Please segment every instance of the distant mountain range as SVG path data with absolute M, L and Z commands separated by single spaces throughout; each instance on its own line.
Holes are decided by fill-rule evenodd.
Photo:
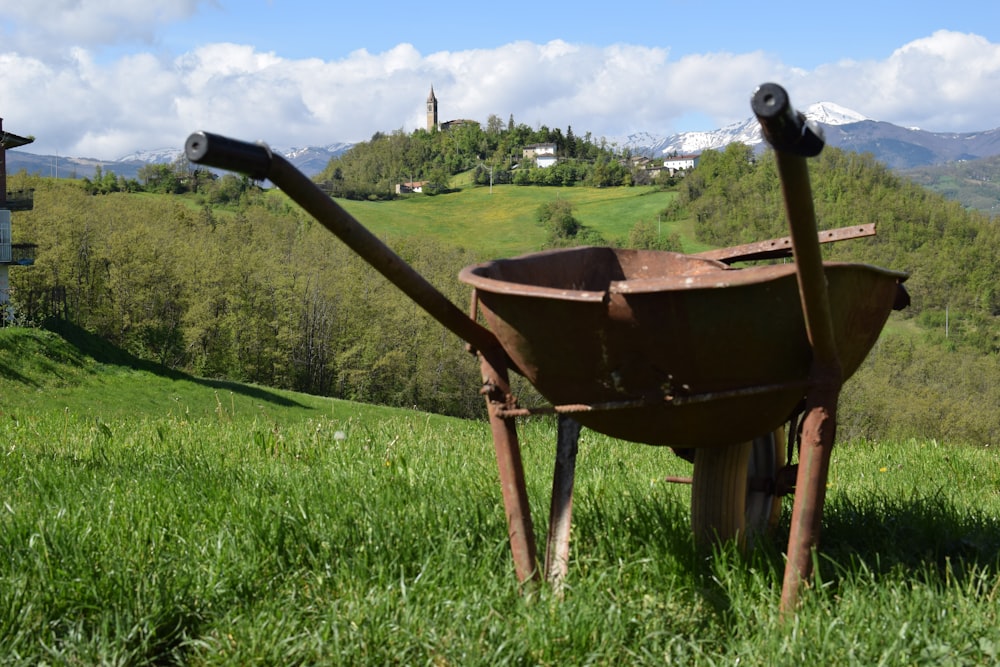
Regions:
M 828 145 L 856 152 L 867 152 L 892 169 L 903 170 L 1000 155 L 1000 128 L 970 133 L 943 133 L 903 127 L 872 119 L 830 102 L 821 102 L 808 107 L 804 114 L 823 127 Z M 139 151 L 110 162 L 89 158 L 37 155 L 18 150 L 7 152 L 8 174 L 22 170 L 47 176 L 91 178 L 97 167 L 127 178 L 135 178 L 142 166 L 153 163 L 171 163 L 183 153 L 179 148 Z M 645 132 L 635 133 L 614 142 L 635 154 L 653 157 L 694 154 L 710 149 L 721 149 L 733 142 L 740 142 L 764 149 L 758 122 L 753 117 L 710 132 L 685 132 L 664 137 Z M 331 159 L 351 149 L 352 143 L 333 143 L 323 146 L 285 149 L 273 148 L 306 174 L 312 176 L 322 171 Z
M 69 178 L 92 178 L 99 166 L 105 173 L 109 171 L 129 179 L 136 178 L 140 169 L 149 164 L 171 163 L 184 154 L 182 148 L 164 148 L 138 151 L 115 160 L 31 154 L 20 150 L 7 151 L 6 161 L 8 174 L 16 173 L 22 169 L 45 176 Z M 272 149 L 284 156 L 299 169 L 310 176 L 321 172 L 333 158 L 349 150 L 354 145 L 349 143 L 334 143 L 326 146 L 284 149 Z
M 823 128 L 827 145 L 859 153 L 871 153 L 879 161 L 894 169 L 909 169 L 1000 155 L 1000 128 L 978 132 L 964 133 L 948 133 L 930 132 L 915 128 L 905 128 L 889 123 L 870 119 L 858 113 L 832 103 L 826 102 L 812 105 L 804 113 Z M 733 142 L 740 142 L 763 149 L 764 145 L 758 122 L 752 117 L 711 132 L 685 132 L 660 139 L 646 133 L 630 135 L 621 144 L 636 154 L 658 157 L 674 154 L 696 154 L 708 149 L 720 149 Z

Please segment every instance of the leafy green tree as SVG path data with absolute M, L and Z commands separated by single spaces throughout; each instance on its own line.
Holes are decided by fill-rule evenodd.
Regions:
M 630 230 L 626 241 L 627 247 L 636 249 L 682 252 L 682 245 L 679 236 L 675 233 L 663 235 L 658 226 L 648 221 L 640 220 Z
M 576 236 L 581 227 L 579 221 L 574 217 L 572 204 L 566 200 L 556 199 L 539 206 L 537 218 L 549 231 L 551 236 L 555 238 L 568 238 Z

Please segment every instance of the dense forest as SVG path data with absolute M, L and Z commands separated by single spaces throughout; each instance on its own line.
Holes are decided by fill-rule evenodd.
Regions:
M 39 243 L 36 266 L 10 272 L 15 302 L 27 318 L 29 306 L 54 286 L 65 286 L 71 318 L 78 324 L 138 356 L 202 376 L 232 379 L 332 396 L 465 416 L 481 416 L 477 367 L 458 340 L 430 318 L 285 197 L 233 176 L 208 177 L 193 195 L 167 196 L 96 190 L 73 183 L 21 174 L 11 177 L 12 187 L 35 188 L 35 211 L 16 214 L 17 236 Z M 869 157 L 829 149 L 810 163 L 820 227 L 831 228 L 865 222 L 878 223 L 877 237 L 833 244 L 824 251 L 832 258 L 850 258 L 912 273 L 908 286 L 914 301 L 896 325 L 901 332 L 881 342 L 844 394 L 841 424 L 844 437 L 929 437 L 987 443 L 1000 443 L 1000 294 L 1000 230 L 995 222 L 901 179 Z M 718 247 L 786 235 L 781 196 L 773 158 L 736 144 L 723 151 L 708 151 L 681 184 L 663 220 L 691 220 L 699 241 Z M 485 258 L 414 234 L 390 240 L 390 245 L 464 310 L 470 294 L 454 277 L 462 266 Z M 600 230 L 581 229 L 566 207 L 555 205 L 539 211 L 539 222 L 565 232 L 552 245 L 593 242 Z M 628 244 L 642 244 L 646 235 L 638 225 Z
M 912 181 L 952 200 L 961 202 L 963 206 L 984 212 L 992 216 L 1000 215 L 1000 155 L 970 160 L 962 160 L 945 164 L 913 168 L 902 171 L 901 175 Z

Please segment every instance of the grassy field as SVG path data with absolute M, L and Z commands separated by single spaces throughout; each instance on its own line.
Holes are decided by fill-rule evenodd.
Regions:
M 134 360 L 78 331 L 55 333 L 0 328 L 0 554 L 0 661 L 4 664 L 387 664 L 442 665 L 690 664 L 985 665 L 1000 661 L 1000 459 L 995 448 L 956 447 L 936 442 L 839 443 L 835 449 L 817 578 L 805 593 L 798 614 L 783 620 L 777 614 L 787 516 L 775 537 L 745 559 L 728 552 L 698 556 L 688 528 L 689 489 L 663 482 L 666 475 L 690 473 L 690 467 L 667 450 L 622 443 L 585 431 L 581 440 L 568 587 L 561 601 L 544 588 L 520 590 L 514 579 L 487 424 L 174 375 Z M 555 436 L 552 421 L 538 418 L 520 425 L 536 530 L 543 529 Z
M 639 220 L 658 224 L 663 234 L 678 233 L 685 244 L 685 251 L 694 252 L 706 248 L 694 242 L 690 222 L 659 222 L 658 217 L 676 194 L 649 187 L 621 188 L 553 188 L 504 185 L 494 187 L 491 195 L 490 187 L 467 187 L 459 191 L 437 196 L 419 196 L 384 202 L 337 200 L 343 207 L 373 232 L 381 236 L 429 235 L 451 245 L 464 246 L 487 257 L 506 257 L 540 249 L 546 238 L 546 231 L 537 221 L 538 208 L 543 204 L 557 198 L 572 201 L 575 217 L 584 225 L 596 229 L 608 240 L 627 237 L 629 231 Z

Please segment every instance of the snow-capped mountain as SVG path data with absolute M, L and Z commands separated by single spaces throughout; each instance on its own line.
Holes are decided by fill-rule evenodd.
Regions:
M 115 162 L 120 162 L 124 163 L 133 162 L 139 162 L 151 164 L 168 163 L 172 163 L 183 154 L 183 149 L 179 148 L 160 148 L 156 149 L 139 150 L 126 156 L 119 157 Z
M 822 102 L 809 106 L 804 112 L 807 118 L 816 122 L 823 129 L 827 145 L 858 153 L 870 153 L 879 161 L 894 169 L 905 169 L 940 164 L 960 160 L 969 160 L 1000 155 L 1000 128 L 978 132 L 962 133 L 940 133 L 902 127 L 885 122 L 875 120 L 831 102 Z M 721 149 L 733 142 L 740 142 L 764 151 L 766 146 L 763 141 L 757 121 L 752 117 L 717 130 L 706 132 L 685 132 L 661 138 L 645 133 L 634 134 L 618 143 L 635 154 L 655 157 L 694 154 L 710 149 Z
M 806 117 L 819 123 L 826 125 L 844 125 L 869 120 L 866 116 L 831 102 L 821 102 L 811 105 L 805 112 Z
M 312 147 L 281 149 L 274 149 L 281 154 L 299 169 L 310 176 L 320 173 L 327 165 L 331 159 L 348 151 L 355 144 L 339 142 L 320 147 Z
M 281 155 L 297 166 L 301 170 L 310 173 L 321 171 L 331 158 L 346 152 L 354 145 L 350 143 L 339 142 L 320 147 L 313 146 L 307 147 L 277 148 L 271 147 L 275 152 Z M 182 148 L 169 147 L 165 148 L 141 150 L 121 157 L 113 162 L 120 163 L 126 163 L 137 162 L 150 164 L 171 163 L 183 156 L 184 152 Z
M 631 149 L 632 153 L 655 157 L 676 154 L 696 154 L 708 149 L 721 149 L 731 143 L 738 142 L 753 146 L 762 145 L 763 141 L 758 121 L 753 116 L 716 130 L 701 132 L 685 132 L 658 139 L 646 133 L 631 135 L 620 143 L 625 147 Z M 804 112 L 807 118 L 823 125 L 834 126 L 862 122 L 870 119 L 861 114 L 831 102 L 821 102 L 812 105 Z
M 114 160 L 100 160 L 93 158 L 36 155 L 18 150 L 8 152 L 6 157 L 8 173 L 15 173 L 21 169 L 46 176 L 77 178 L 92 178 L 99 166 L 104 173 L 110 172 L 128 179 L 136 178 L 140 169 L 148 164 L 171 164 L 185 153 L 182 148 L 160 148 L 139 150 Z M 318 147 L 291 148 L 285 149 L 271 148 L 277 153 L 282 155 L 301 171 L 311 176 L 321 172 L 332 158 L 349 150 L 354 144 L 340 142 Z

